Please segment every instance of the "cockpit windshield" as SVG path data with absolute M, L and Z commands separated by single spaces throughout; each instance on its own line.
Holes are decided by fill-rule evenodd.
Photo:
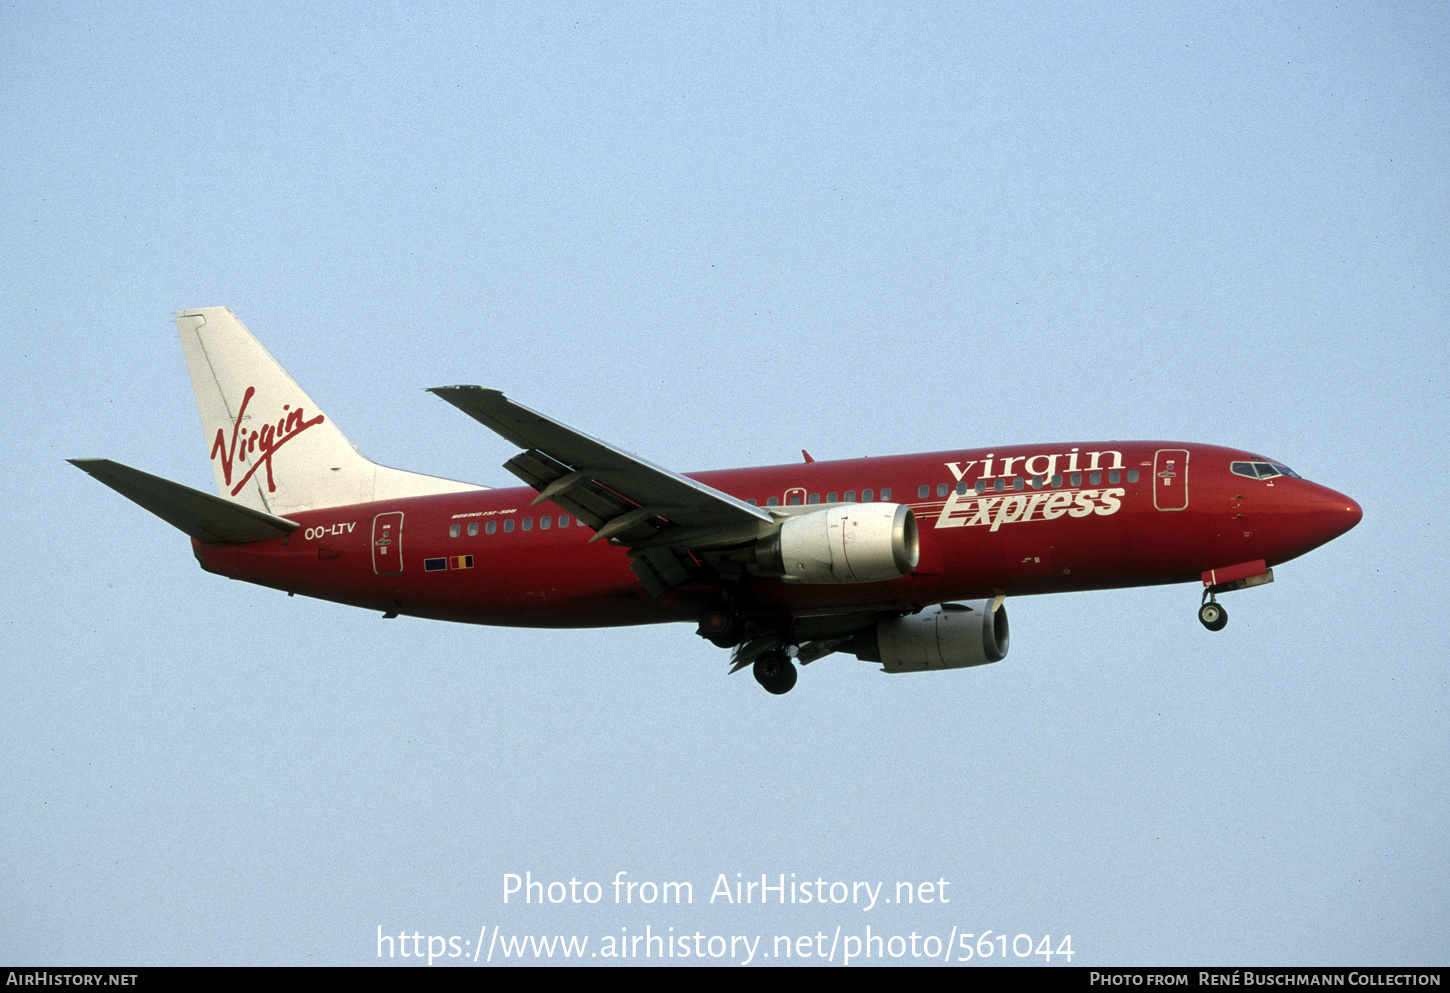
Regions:
M 1261 461 L 1238 461 L 1230 463 L 1232 473 L 1254 479 L 1266 479 L 1281 475 L 1293 478 L 1302 478 L 1294 471 L 1285 465 Z

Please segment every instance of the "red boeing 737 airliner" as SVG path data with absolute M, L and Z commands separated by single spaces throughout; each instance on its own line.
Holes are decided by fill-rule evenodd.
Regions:
M 178 312 L 177 320 L 220 495 L 212 495 L 103 459 L 72 460 L 78 467 L 189 535 L 204 570 L 295 593 L 397 614 L 481 624 L 568 628 L 695 620 L 700 636 L 732 652 L 733 672 L 749 665 L 767 691 L 784 694 L 795 684 L 797 668 L 838 650 L 898 672 L 971 666 L 1001 660 L 1008 650 L 1006 596 L 1189 582 L 1205 587 L 1198 617 L 1212 631 L 1228 622 L 1216 594 L 1273 581 L 1273 568 L 1345 533 L 1362 518 L 1356 502 L 1260 455 L 1213 446 L 1162 441 L 1045 444 L 727 470 L 681 476 L 515 404 L 498 391 L 465 385 L 431 390 L 522 450 L 504 465 L 527 486 L 493 489 L 383 467 L 365 459 L 225 307 Z

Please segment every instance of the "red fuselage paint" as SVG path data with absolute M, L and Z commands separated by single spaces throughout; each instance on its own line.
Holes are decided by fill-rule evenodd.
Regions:
M 1352 528 L 1362 517 L 1356 501 L 1321 485 L 1286 474 L 1259 480 L 1230 472 L 1232 462 L 1272 462 L 1245 451 L 1176 442 L 1106 442 L 1010 447 L 694 473 L 692 478 L 744 500 L 783 503 L 872 498 L 911 506 L 920 527 L 920 559 L 914 573 L 888 582 L 812 586 L 747 575 L 734 601 L 743 616 L 829 614 L 857 611 L 906 611 L 949 601 L 1199 581 L 1207 571 L 1263 560 L 1269 568 L 1303 554 Z M 714 580 L 688 583 L 651 598 L 631 572 L 625 550 L 603 541 L 588 543 L 594 532 L 573 519 L 560 528 L 561 509 L 547 502 L 533 507 L 534 490 L 518 487 L 385 501 L 292 514 L 301 527 L 289 537 L 239 545 L 193 542 L 197 558 L 211 572 L 295 593 L 378 610 L 458 622 L 538 627 L 587 627 L 693 620 L 721 591 Z

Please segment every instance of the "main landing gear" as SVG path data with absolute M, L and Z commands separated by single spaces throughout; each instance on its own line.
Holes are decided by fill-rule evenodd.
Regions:
M 753 672 L 756 679 L 768 692 L 778 695 L 789 692 L 797 682 L 797 670 L 791 660 L 784 652 L 770 651 L 761 655 L 754 663 Z
M 697 634 L 721 648 L 734 648 L 747 641 L 752 641 L 745 658 L 754 658 L 753 662 L 738 663 L 733 671 L 750 664 L 757 682 L 771 694 L 778 695 L 789 692 L 797 682 L 798 671 L 790 655 L 779 647 L 770 647 L 764 651 L 759 650 L 768 645 L 779 646 L 786 644 L 783 634 L 772 637 L 761 630 L 751 627 L 727 604 L 709 605 L 701 612 Z M 767 645 L 759 644 L 763 640 L 767 641 Z
M 1214 594 L 1211 590 L 1205 590 L 1204 599 L 1198 611 L 1199 620 L 1209 631 L 1220 631 L 1228 624 L 1228 616 L 1224 607 L 1216 601 Z

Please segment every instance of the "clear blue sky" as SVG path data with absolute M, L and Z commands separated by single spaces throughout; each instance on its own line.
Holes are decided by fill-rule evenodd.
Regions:
M 0 723 L 0 961 L 18 964 L 375 963 L 377 930 L 475 938 L 484 925 L 517 934 L 810 934 L 1072 936 L 1073 964 L 1444 964 L 1450 931 L 1443 515 L 1435 496 L 1446 457 L 1450 24 L 1443 4 L 713 4 L 281 5 L 21 3 L 0 17 L 0 235 L 9 589 Z M 1362 502 L 1365 522 L 1340 540 L 1278 570 L 1274 585 L 1228 596 L 1229 629 L 1205 633 L 1192 586 L 1013 600 L 1011 656 L 983 669 L 896 678 L 839 655 L 809 666 L 792 695 L 773 699 L 685 626 L 551 633 L 392 620 L 203 575 L 183 537 L 62 461 L 102 455 L 206 489 L 212 482 L 171 312 L 229 305 L 363 451 L 382 463 L 500 486 L 512 448 L 422 390 L 478 382 L 678 471 L 982 445 L 1135 437 L 1206 441 L 1260 451 Z M 835 881 L 949 881 L 949 904 L 746 908 L 707 902 L 719 874 Z M 607 884 L 595 907 L 504 904 L 506 873 Z M 691 881 L 689 907 L 614 906 L 609 882 Z

